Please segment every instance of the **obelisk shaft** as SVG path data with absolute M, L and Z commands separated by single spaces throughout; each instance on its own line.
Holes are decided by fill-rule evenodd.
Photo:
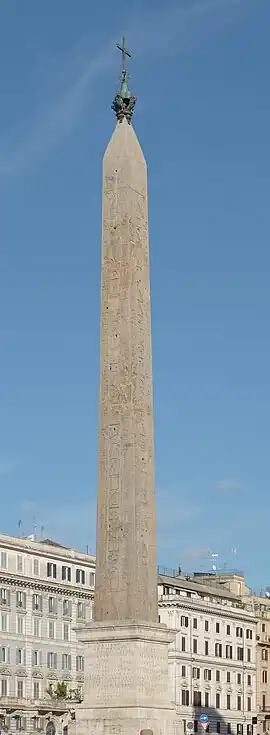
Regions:
M 152 367 L 149 267 L 147 176 L 145 160 L 132 126 L 124 119 L 116 127 L 103 159 L 103 208 L 100 363 L 99 446 L 96 581 L 94 617 L 96 621 L 123 621 L 128 620 L 157 621 L 157 579 L 153 428 Z

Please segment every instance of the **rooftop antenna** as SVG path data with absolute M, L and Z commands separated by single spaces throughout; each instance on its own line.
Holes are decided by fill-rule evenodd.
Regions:
M 34 540 L 36 540 L 36 532 L 37 528 L 36 517 L 34 514 L 33 523 L 33 532 Z
M 43 540 L 44 528 L 43 524 L 41 527 L 41 540 Z
M 22 520 L 19 520 L 18 523 L 18 534 L 20 538 L 22 534 L 21 535 Z

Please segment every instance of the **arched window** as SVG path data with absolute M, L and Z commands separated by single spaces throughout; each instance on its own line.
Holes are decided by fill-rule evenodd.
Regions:
M 56 731 L 55 726 L 53 722 L 49 722 L 47 725 L 46 730 L 46 735 L 55 735 L 56 733 Z

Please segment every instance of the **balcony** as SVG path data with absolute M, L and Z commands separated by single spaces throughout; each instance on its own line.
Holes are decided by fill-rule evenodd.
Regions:
M 69 710 L 74 708 L 74 701 L 70 700 L 60 700 L 49 697 L 36 700 L 24 698 L 10 697 L 1 697 L 1 711 L 6 710 L 6 713 L 11 715 L 16 712 L 23 712 L 26 710 L 32 711 L 32 714 L 46 714 L 46 712 L 51 712 L 64 713 Z

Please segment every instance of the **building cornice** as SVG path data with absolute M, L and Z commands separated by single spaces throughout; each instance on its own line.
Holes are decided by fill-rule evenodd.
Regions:
M 205 604 L 200 600 L 181 597 L 179 600 L 179 596 L 176 600 L 172 599 L 168 600 L 158 598 L 158 604 L 160 608 L 186 610 L 192 612 L 207 614 L 209 617 L 214 616 L 222 618 L 229 618 L 244 621 L 252 625 L 256 625 L 258 621 L 254 613 L 253 612 L 249 612 L 242 608 L 234 608 L 222 606 L 220 608 Z
M 94 598 L 94 590 L 78 588 L 73 585 L 68 586 L 63 583 L 63 585 L 58 581 L 54 581 L 50 579 L 50 581 L 40 580 L 24 576 L 14 575 L 5 572 L 4 574 L 0 572 L 0 585 L 4 584 L 14 588 L 14 592 L 18 588 L 27 589 L 31 589 L 34 591 L 46 592 L 63 595 L 70 597 L 72 596 L 80 599 L 91 600 Z

